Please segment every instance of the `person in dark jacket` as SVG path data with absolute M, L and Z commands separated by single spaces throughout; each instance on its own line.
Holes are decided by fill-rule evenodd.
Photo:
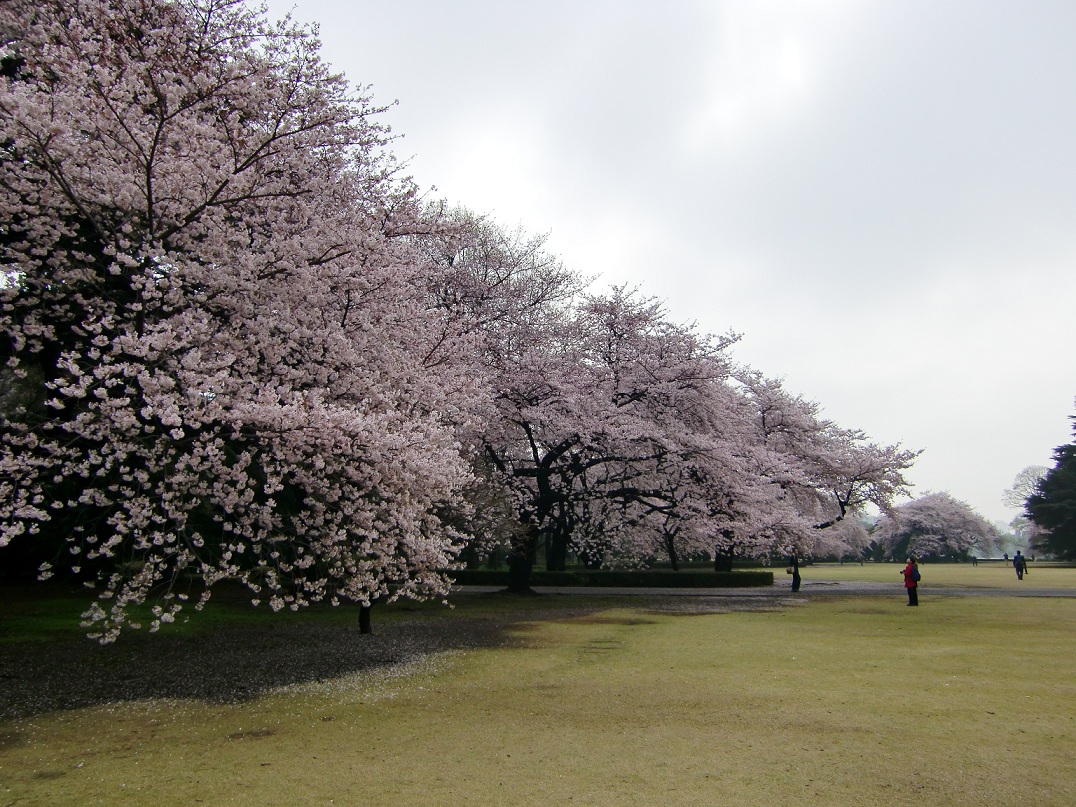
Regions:
M 917 562 L 914 557 L 910 557 L 905 568 L 901 572 L 904 577 L 904 585 L 907 591 L 909 601 L 908 606 L 918 606 L 917 586 L 920 575 L 919 574 Z
M 1012 562 L 1018 578 L 1019 580 L 1023 579 L 1024 574 L 1027 570 L 1026 557 L 1022 555 L 1021 551 L 1017 550 Z
M 792 592 L 794 593 L 799 591 L 801 584 L 801 577 L 799 569 L 798 556 L 794 553 L 790 559 L 790 565 L 792 569 Z

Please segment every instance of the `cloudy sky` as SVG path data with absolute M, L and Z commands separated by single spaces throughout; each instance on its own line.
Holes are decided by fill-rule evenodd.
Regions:
M 665 301 L 670 317 L 711 332 L 743 334 L 732 355 L 822 405 L 825 416 L 883 442 L 926 450 L 910 474 L 917 494 L 944 489 L 993 520 L 1012 518 L 1000 495 L 1026 465 L 1051 465 L 1051 449 L 1072 439 L 1069 417 L 1076 409 L 1076 4 L 1066 0 L 660 0 L 269 0 L 270 14 L 320 24 L 324 58 L 383 103 L 398 101 L 383 117 L 402 138 L 393 149 L 429 193 L 535 233 L 549 233 L 549 250 L 603 286 L 627 283 Z

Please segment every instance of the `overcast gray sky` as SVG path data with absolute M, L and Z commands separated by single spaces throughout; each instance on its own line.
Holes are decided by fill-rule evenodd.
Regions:
M 549 246 L 568 266 L 607 285 L 629 283 L 666 302 L 671 319 L 697 322 L 702 331 L 743 333 L 732 355 L 822 405 L 825 416 L 883 442 L 926 449 L 910 475 L 916 494 L 946 490 L 992 519 L 1012 518 L 1000 495 L 1025 465 L 1051 465 L 1051 449 L 1070 440 L 1076 378 L 1076 3 L 1067 0 L 817 0 L 813 2 L 692 0 L 269 0 L 270 15 L 320 23 L 324 59 L 391 108 L 383 118 L 403 138 L 394 147 L 422 188 L 512 226 L 549 234 Z

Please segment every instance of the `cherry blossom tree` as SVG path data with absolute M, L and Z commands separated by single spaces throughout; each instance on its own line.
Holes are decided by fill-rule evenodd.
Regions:
M 655 470 L 654 488 L 664 489 L 668 506 L 660 512 L 662 546 L 675 569 L 679 556 L 710 555 L 729 564 L 734 556 L 753 557 L 769 555 L 775 544 L 788 544 L 791 536 L 809 533 L 810 525 L 796 509 L 775 475 L 774 456 L 755 431 L 751 403 L 727 375 L 696 387 L 691 396 L 676 407 L 676 417 L 667 412 L 663 420 L 668 428 L 670 444 L 675 447 Z
M 729 363 L 723 354 L 736 337 L 711 337 L 669 322 L 660 303 L 623 288 L 614 288 L 606 295 L 588 295 L 522 341 L 528 348 L 510 354 L 499 376 L 499 433 L 491 431 L 487 451 L 519 496 L 521 520 L 529 529 L 515 547 L 516 587 L 523 588 L 540 546 L 546 548 L 547 567 L 562 568 L 570 552 L 591 565 L 629 562 L 664 552 L 675 562 L 680 554 L 714 550 L 715 536 L 730 523 L 731 511 L 717 509 L 709 498 L 716 488 L 742 484 L 734 447 L 740 445 L 734 414 L 738 398 L 726 383 Z
M 545 237 L 506 230 L 490 219 L 459 208 L 432 213 L 438 224 L 414 240 L 429 264 L 428 300 L 440 319 L 437 340 L 425 362 L 434 368 L 444 361 L 452 363 L 458 376 L 469 380 L 487 399 L 488 407 L 461 439 L 465 445 L 476 449 L 467 455 L 474 471 L 474 482 L 467 488 L 465 505 L 455 511 L 457 525 L 472 536 L 469 558 L 492 554 L 505 544 L 527 543 L 521 537 L 529 530 L 518 518 L 527 509 L 519 499 L 519 490 L 504 473 L 503 463 L 489 447 L 514 427 L 501 419 L 506 376 L 553 361 L 557 350 L 549 338 L 586 283 L 545 249 Z
M 871 538 L 866 526 L 860 518 L 845 518 L 830 527 L 812 530 L 806 537 L 803 544 L 804 555 L 818 559 L 827 558 L 839 560 L 863 560 L 871 555 Z
M 486 454 L 512 492 L 522 528 L 511 548 L 510 565 L 513 589 L 525 590 L 541 543 L 571 534 L 573 522 L 572 495 L 580 469 L 576 458 L 585 445 L 588 416 L 596 401 L 589 394 L 588 379 L 582 375 L 572 320 L 567 311 L 548 310 L 546 320 L 523 324 L 502 336 L 505 343 L 498 351 L 495 381 L 497 416 L 491 421 L 485 435 Z
M 759 439 L 765 448 L 768 467 L 760 470 L 768 475 L 784 490 L 796 510 L 811 521 L 815 530 L 825 530 L 840 524 L 846 517 L 860 515 L 869 504 L 884 513 L 891 513 L 895 499 L 909 493 L 909 485 L 903 474 L 922 452 L 872 443 L 861 430 L 843 428 L 821 417 L 819 405 L 787 392 L 780 381 L 765 378 L 755 371 L 747 370 L 738 376 L 756 409 Z M 801 553 L 820 536 L 801 534 L 797 548 Z
M 712 510 L 704 504 L 706 468 L 716 462 L 722 451 L 715 439 L 727 400 L 728 361 L 725 352 L 737 340 L 734 335 L 715 337 L 698 333 L 693 327 L 670 323 L 661 304 L 622 287 L 585 300 L 579 311 L 584 327 L 587 366 L 597 370 L 598 395 L 609 403 L 608 424 L 617 423 L 617 431 L 606 427 L 605 457 L 595 456 L 593 464 L 603 478 L 591 488 L 620 503 L 621 508 L 643 526 L 647 524 L 674 566 L 682 552 L 695 553 L 713 547 L 708 536 L 718 526 L 708 520 Z M 636 529 L 633 533 L 642 540 L 649 532 Z M 648 554 L 645 540 L 638 554 Z
M 873 534 L 874 539 L 888 559 L 901 560 L 911 555 L 921 559 L 968 559 L 973 552 L 989 554 L 996 550 L 999 537 L 996 528 L 967 504 L 943 492 L 927 494 L 910 502 L 898 506 L 880 518 Z
M 369 604 L 380 596 L 428 597 L 448 590 L 442 570 L 451 564 L 463 538 L 442 519 L 471 477 L 459 439 L 480 410 L 482 398 L 453 366 L 441 315 L 427 295 L 432 264 L 417 245 L 432 225 L 386 150 L 388 136 L 367 93 L 354 93 L 319 60 L 317 38 L 288 20 L 272 24 L 239 0 L 11 0 L 0 6 L 0 210 L 2 409 L 0 413 L 0 547 L 14 542 L 63 549 L 41 572 L 72 571 L 99 586 L 100 599 L 86 619 L 103 641 L 115 638 L 132 605 L 159 593 L 151 628 L 175 618 L 190 579 L 199 605 L 222 578 L 239 579 L 275 609 L 327 598 Z

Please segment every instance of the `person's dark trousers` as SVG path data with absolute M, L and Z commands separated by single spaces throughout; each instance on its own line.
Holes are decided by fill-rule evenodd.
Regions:
M 909 601 L 908 604 L 910 606 L 918 606 L 918 602 L 917 587 L 913 586 L 907 589 Z

